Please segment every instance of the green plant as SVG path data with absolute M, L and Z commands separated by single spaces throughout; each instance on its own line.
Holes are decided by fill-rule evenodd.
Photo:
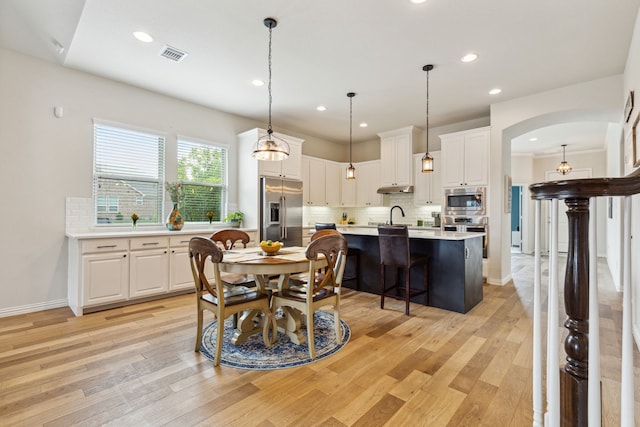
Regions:
M 241 211 L 237 211 L 227 215 L 225 219 L 225 222 L 233 222 L 231 221 L 238 222 L 242 222 L 244 215 Z

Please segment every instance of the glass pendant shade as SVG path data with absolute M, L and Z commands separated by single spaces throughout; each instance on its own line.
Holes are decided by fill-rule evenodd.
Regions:
M 562 144 L 563 152 L 563 157 L 562 161 L 558 167 L 556 169 L 557 172 L 563 175 L 565 175 L 571 172 L 572 168 L 568 163 L 565 158 L 565 150 L 566 144 Z
M 355 179 L 355 168 L 352 163 L 349 163 L 349 165 L 346 170 L 346 179 Z
M 274 136 L 273 133 L 268 131 L 267 135 L 259 138 L 255 146 L 252 156 L 258 160 L 269 161 L 278 161 L 286 159 L 289 156 L 290 150 L 288 143 L 282 139 Z
M 434 170 L 434 160 L 432 156 L 427 152 L 422 158 L 422 172 L 425 173 L 433 172 Z

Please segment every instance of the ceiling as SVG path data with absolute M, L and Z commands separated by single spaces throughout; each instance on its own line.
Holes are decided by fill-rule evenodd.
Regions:
M 255 79 L 268 80 L 268 30 L 263 24 L 263 18 L 274 17 L 279 23 L 273 30 L 273 126 L 341 143 L 349 142 L 349 103 L 346 92 L 357 92 L 353 102 L 353 142 L 372 140 L 380 132 L 411 125 L 425 128 L 426 74 L 421 68 L 426 64 L 436 65 L 430 76 L 430 128 L 488 116 L 490 104 L 623 72 L 640 0 L 511 0 L 429 0 L 419 5 L 406 0 L 334 1 L 307 2 L 288 0 L 0 0 L 0 46 L 81 70 L 266 123 L 268 107 L 267 85 L 258 88 L 250 83 Z M 588 139 L 603 142 L 606 126 L 574 124 L 574 129 L 564 128 L 569 135 L 590 134 Z M 189 53 L 181 62 L 173 62 L 158 55 L 166 44 Z M 132 37 L 135 30 L 147 31 L 155 40 L 145 44 Z M 459 58 L 472 51 L 480 56 L 472 63 L 462 63 Z M 495 86 L 503 90 L 498 96 L 487 94 Z M 316 110 L 318 105 L 327 106 L 323 113 Z M 362 122 L 369 123 L 365 129 L 357 125 Z

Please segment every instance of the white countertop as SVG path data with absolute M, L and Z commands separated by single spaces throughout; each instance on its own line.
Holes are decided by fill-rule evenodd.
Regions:
M 114 238 L 139 237 L 164 236 L 197 235 L 210 236 L 215 232 L 226 228 L 223 227 L 213 228 L 198 226 L 192 228 L 185 226 L 181 231 L 171 231 L 165 228 L 164 229 L 156 227 L 147 228 L 139 226 L 136 230 L 128 229 L 123 227 L 99 229 L 77 232 L 67 232 L 66 236 L 70 238 L 79 239 Z M 258 231 L 255 229 L 239 228 L 246 232 L 253 232 Z
M 439 229 L 419 229 L 409 228 L 409 238 L 427 239 L 450 240 L 463 240 L 471 238 L 484 236 L 485 233 L 471 232 L 473 233 L 465 232 L 456 232 L 442 231 Z M 348 235 L 359 235 L 378 236 L 377 227 L 342 227 L 340 226 L 336 228 L 342 233 Z

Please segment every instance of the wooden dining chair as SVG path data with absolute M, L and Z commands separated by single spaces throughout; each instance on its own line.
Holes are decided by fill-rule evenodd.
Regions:
M 223 250 L 232 250 L 236 244 L 242 244 L 245 249 L 250 240 L 250 236 L 244 231 L 236 229 L 224 229 L 214 233 L 210 238 L 210 239 L 225 248 Z M 255 282 L 255 278 L 251 275 L 221 272 L 221 278 L 224 285 L 228 287 L 235 286 L 244 286 L 253 287 L 257 286 Z
M 274 340 L 277 332 L 275 319 L 270 309 L 268 295 L 262 293 L 257 289 L 246 289 L 240 292 L 233 292 L 224 288 L 221 279 L 219 264 L 223 258 L 223 253 L 213 240 L 201 237 L 193 237 L 189 244 L 189 252 L 190 262 L 195 284 L 197 301 L 197 329 L 195 351 L 199 352 L 202 340 L 203 318 L 204 310 L 209 310 L 214 314 L 218 322 L 214 360 L 214 366 L 218 366 L 220 361 L 224 329 L 225 318 L 247 310 L 258 310 L 263 312 L 264 316 L 262 329 L 263 337 L 266 346 L 271 347 L 272 341 L 269 337 L 269 329 L 272 328 Z M 209 259 L 213 264 L 214 284 L 210 283 L 204 268 Z
M 346 256 L 348 249 L 344 236 L 336 232 L 319 237 L 312 241 L 306 249 L 306 257 L 309 261 L 309 270 L 306 283 L 302 285 L 294 285 L 280 291 L 272 297 L 272 309 L 274 314 L 279 307 L 290 307 L 301 311 L 306 319 L 307 341 L 310 357 L 315 359 L 314 330 L 314 313 L 322 307 L 332 306 L 334 314 L 334 326 L 337 344 L 342 343 L 342 333 L 340 323 L 340 293 L 342 278 L 344 272 Z M 328 268 L 323 274 L 318 271 L 324 271 L 325 259 Z
M 347 261 L 352 259 L 352 266 L 354 267 L 346 270 L 351 271 L 350 276 L 348 272 L 343 278 L 343 282 L 355 281 L 356 286 L 356 290 L 360 290 L 360 284 L 359 280 L 360 274 L 360 249 L 351 247 L 349 250 L 349 253 L 347 257 Z M 337 228 L 335 223 L 315 223 L 315 227 L 316 233 L 323 230 L 336 230 Z

